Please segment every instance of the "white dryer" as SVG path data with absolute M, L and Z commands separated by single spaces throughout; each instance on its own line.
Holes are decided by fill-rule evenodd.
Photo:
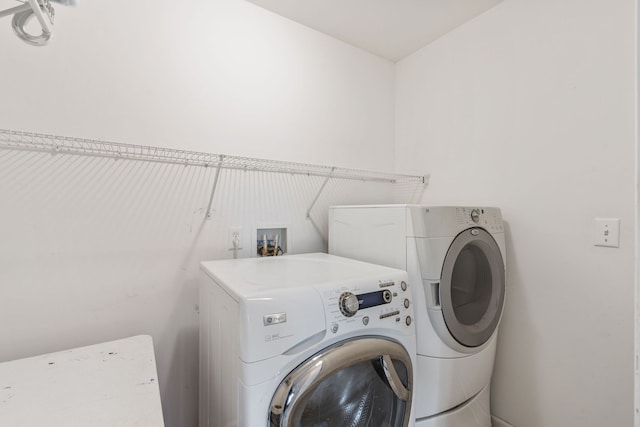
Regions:
M 414 370 L 416 353 L 413 303 L 406 272 L 395 269 L 325 254 L 307 254 L 276 257 L 210 261 L 201 263 L 200 298 L 200 382 L 199 427 L 293 427 L 318 426 L 405 427 L 414 425 L 413 406 Z
M 416 318 L 417 360 L 416 383 L 416 427 L 487 427 L 491 425 L 489 391 L 494 361 L 498 326 L 501 318 L 505 296 L 505 248 L 504 229 L 500 210 L 496 208 L 454 207 L 434 207 L 414 205 L 378 205 L 374 206 L 336 206 L 329 209 L 329 253 L 407 270 L 410 282 L 421 285 L 413 287 Z

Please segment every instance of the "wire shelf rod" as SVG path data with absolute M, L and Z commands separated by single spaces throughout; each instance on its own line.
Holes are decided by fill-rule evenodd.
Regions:
M 427 176 L 408 175 L 301 163 L 244 157 L 159 147 L 112 142 L 106 141 L 0 129 L 0 148 L 5 149 L 47 152 L 55 154 L 81 155 L 165 163 L 238 170 L 327 177 L 342 179 L 392 183 L 411 182 L 427 184 Z

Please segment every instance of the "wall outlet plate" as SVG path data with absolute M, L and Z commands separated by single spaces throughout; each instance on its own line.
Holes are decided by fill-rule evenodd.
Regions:
M 229 226 L 228 229 L 227 246 L 227 250 L 232 251 L 238 251 L 242 250 L 242 237 L 243 239 L 242 230 L 242 226 Z

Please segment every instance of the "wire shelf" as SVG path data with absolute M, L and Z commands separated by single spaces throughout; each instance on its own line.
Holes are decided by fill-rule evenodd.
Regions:
M 5 149 L 47 152 L 54 154 L 69 154 L 165 163 L 250 171 L 258 171 L 313 176 L 319 176 L 343 179 L 393 183 L 426 183 L 426 176 L 407 175 L 337 167 L 253 158 L 165 148 L 70 137 L 0 129 L 0 148 Z

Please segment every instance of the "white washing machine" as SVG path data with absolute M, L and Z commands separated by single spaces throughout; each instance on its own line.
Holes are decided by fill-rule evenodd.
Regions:
M 329 253 L 407 270 L 410 282 L 420 285 L 412 287 L 416 318 L 417 361 L 415 409 L 416 427 L 491 427 L 489 388 L 493 369 L 498 327 L 502 313 L 505 296 L 505 248 L 504 229 L 500 210 L 496 208 L 452 207 L 435 207 L 412 205 L 379 205 L 375 206 L 336 206 L 329 209 Z
M 395 269 L 325 254 L 307 254 L 277 257 L 253 258 L 202 262 L 200 286 L 200 380 L 199 427 L 292 427 L 319 426 L 404 427 L 414 425 L 413 406 L 414 370 L 416 354 L 413 302 L 406 272 Z

